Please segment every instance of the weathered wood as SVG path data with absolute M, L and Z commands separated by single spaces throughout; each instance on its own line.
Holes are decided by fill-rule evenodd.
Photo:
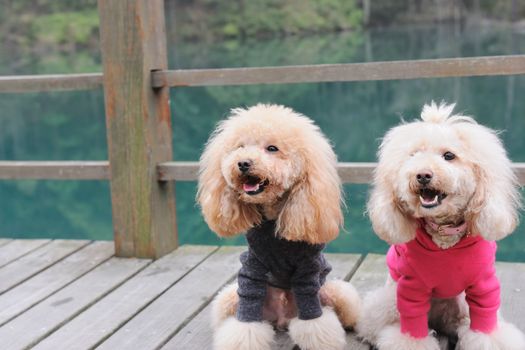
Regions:
M 338 172 L 341 179 L 344 183 L 366 184 L 371 182 L 373 178 L 373 172 L 377 163 L 351 163 L 345 162 L 338 164 Z
M 144 309 L 106 341 L 96 348 L 100 350 L 107 349 L 156 349 L 162 345 L 210 301 L 212 297 L 223 285 L 234 277 L 240 267 L 239 254 L 245 248 L 231 247 L 222 247 L 177 283 Z
M 0 267 L 5 265 L 46 244 L 51 241 L 47 239 L 28 239 L 26 240 L 13 240 L 9 241 L 5 244 L 0 247 Z
M 102 87 L 103 81 L 102 73 L 87 73 L 85 74 L 68 74 L 46 75 L 9 76 L 0 76 L 0 93 L 17 93 L 32 92 L 57 91 L 96 89 Z
M 0 326 L 47 297 L 53 293 L 81 276 L 112 256 L 114 252 L 113 243 L 101 241 L 95 242 L 83 248 L 33 277 L 8 291 L 0 296 Z
M 332 270 L 328 276 L 327 275 L 327 280 L 336 279 L 340 279 L 348 281 L 353 273 L 356 271 L 359 265 L 364 257 L 359 254 L 329 253 L 325 254 L 327 260 L 330 264 L 332 266 Z
M 110 179 L 109 162 L 104 161 L 5 161 L 0 161 L 0 179 L 50 179 L 73 180 L 99 180 Z M 157 180 L 162 181 L 195 181 L 198 177 L 198 162 L 184 161 L 178 161 L 176 162 L 162 162 L 157 165 Z M 338 172 L 341 178 L 344 183 L 366 184 L 371 182 L 376 163 L 368 162 L 342 162 L 338 164 Z M 525 185 L 525 163 L 514 163 L 513 168 L 521 185 Z
M 63 349 L 91 349 L 104 340 L 146 306 L 200 263 L 210 254 L 218 248 L 214 246 L 182 246 L 174 252 L 163 257 L 148 266 L 138 274 L 119 287 L 74 319 L 62 327 L 33 348 L 34 350 L 55 349 L 58 343 Z
M 210 300 L 221 287 L 233 280 L 240 265 L 238 255 L 245 247 L 223 247 L 211 254 L 215 247 L 184 246 L 175 252 L 150 264 L 148 260 L 111 258 L 101 263 L 111 252 L 110 242 L 96 242 L 78 249 L 69 255 L 65 254 L 63 243 L 72 241 L 53 241 L 30 252 L 0 269 L 0 282 L 4 279 L 1 272 L 15 265 L 34 268 L 40 265 L 39 272 L 0 295 L 0 336 L 2 348 L 11 349 L 33 348 L 38 349 L 76 348 L 147 349 L 154 348 L 196 350 L 211 349 L 212 339 L 210 324 Z M 351 275 L 351 281 L 363 297 L 369 291 L 383 285 L 388 274 L 384 255 L 368 254 L 362 262 L 358 255 L 336 254 L 327 254 L 327 258 L 333 267 L 330 277 L 347 278 Z M 502 316 L 508 321 L 525 331 L 525 318 L 523 314 L 525 281 L 519 277 L 525 274 L 525 263 L 496 262 L 496 269 L 502 285 Z M 294 347 L 288 336 L 284 333 L 277 335 L 274 349 L 289 350 Z M 348 333 L 346 350 L 368 349 L 368 345 L 356 340 L 353 333 Z M 10 302 L 24 306 L 5 323 L 5 316 L 10 313 Z M 0 257 L 3 248 L 19 241 L 14 239 L 0 250 Z M 50 252 L 48 247 L 58 250 L 56 254 Z
M 384 285 L 388 274 L 386 263 L 386 257 L 383 255 L 371 254 L 367 254 L 365 258 L 357 270 L 351 278 L 350 281 L 363 298 L 367 292 L 377 289 L 379 287 Z
M 180 161 L 176 162 L 171 161 L 157 164 L 157 168 L 158 176 L 159 180 L 168 181 L 174 180 L 177 181 L 193 181 L 197 180 L 198 176 L 199 166 L 198 162 L 184 161 Z
M 17 179 L 46 179 L 69 180 L 105 180 L 110 178 L 109 169 L 109 162 L 105 161 L 0 161 L 0 179 L 16 180 Z
M 177 245 L 177 234 L 175 212 L 174 184 L 157 182 L 156 163 L 172 160 L 172 135 L 168 88 L 153 89 L 151 85 L 151 71 L 167 68 L 164 5 L 164 0 L 98 0 L 104 81 L 105 103 L 109 157 L 111 170 L 111 193 L 116 254 L 120 256 L 159 257 L 173 250 Z
M 425 78 L 525 74 L 523 55 L 514 56 L 501 56 L 466 58 L 451 58 L 427 60 L 397 61 L 339 64 L 269 67 L 214 69 L 178 70 L 169 71 L 163 70 L 153 72 L 152 87 L 175 86 L 195 86 L 294 83 L 338 81 L 358 81 Z M 103 84 L 103 75 L 98 73 L 80 74 L 35 75 L 21 76 L 0 76 L 0 93 L 10 93 L 52 91 L 81 90 L 101 88 Z
M 521 331 L 525 332 L 525 306 L 525 263 L 518 263 L 496 262 L 496 271 L 501 284 L 501 315 L 506 321 L 514 323 Z
M 55 240 L 48 244 L 44 245 L 37 249 L 0 269 L 0 294 L 5 292 L 11 288 L 50 266 L 76 251 L 89 243 L 89 241 L 71 240 Z
M 25 349 L 32 346 L 70 319 L 91 305 L 119 285 L 146 266 L 151 261 L 144 259 L 128 259 L 112 258 L 66 287 L 6 324 L 0 330 L 0 339 L 2 339 L 2 347 L 9 350 Z M 62 348 L 59 343 L 55 348 Z
M 361 81 L 454 77 L 502 75 L 525 74 L 525 55 L 508 56 L 500 56 L 465 58 L 454 58 L 358 63 L 270 67 L 238 68 L 172 70 L 154 72 L 152 82 L 153 87 L 172 86 L 204 86 L 225 85 L 274 84 L 320 82 Z
M 164 350 L 173 349 L 204 350 L 212 348 L 212 331 L 210 322 L 211 318 L 211 306 L 208 305 L 197 315 L 168 342 L 162 349 Z M 326 258 L 332 267 L 332 271 L 328 276 L 328 280 L 333 279 L 348 279 L 353 272 L 358 266 L 361 260 L 361 255 L 353 254 L 335 254 L 326 254 Z M 291 350 L 294 346 L 287 333 L 280 332 L 276 336 L 276 342 L 273 349 Z M 355 344 L 352 339 L 353 334 L 349 332 L 348 337 L 349 344 Z M 348 347 L 348 349 L 359 349 L 354 347 Z
M 5 245 L 13 241 L 12 239 L 4 238 L 0 238 L 0 247 Z
M 180 161 L 175 162 L 165 162 L 158 164 L 157 168 L 159 180 L 168 181 L 172 180 L 179 181 L 193 181 L 197 180 L 199 167 L 198 162 Z M 338 173 L 344 183 L 366 184 L 371 182 L 373 178 L 373 172 L 377 164 L 372 162 L 340 162 L 338 165 Z M 525 185 L 525 163 L 513 163 L 513 169 L 521 185 Z

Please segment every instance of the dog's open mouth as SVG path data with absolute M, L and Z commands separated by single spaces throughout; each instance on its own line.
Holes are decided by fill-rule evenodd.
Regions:
M 419 193 L 419 197 L 421 205 L 425 208 L 433 208 L 441 204 L 442 200 L 448 195 L 444 193 L 434 189 L 428 188 L 422 188 Z
M 270 183 L 267 179 L 263 180 L 258 177 L 249 175 L 247 176 L 246 176 L 241 179 L 242 183 L 242 187 L 244 192 L 249 195 L 256 195 L 264 191 L 266 186 Z

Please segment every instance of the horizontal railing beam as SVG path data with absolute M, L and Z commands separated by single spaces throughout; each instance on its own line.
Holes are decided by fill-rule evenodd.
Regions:
M 60 180 L 107 180 L 110 178 L 109 165 L 109 161 L 0 161 L 0 179 L 5 180 L 39 179 Z
M 180 181 L 195 181 L 198 177 L 198 162 L 166 162 L 158 165 L 157 167 L 159 180 L 163 180 L 167 181 L 171 180 Z M 338 163 L 338 171 L 341 178 L 344 182 L 348 183 L 365 184 L 370 182 L 372 178 L 372 173 L 375 167 L 376 163 Z
M 110 180 L 109 161 L 0 161 L 0 180 L 40 179 L 77 180 Z M 179 161 L 175 162 L 165 162 L 157 164 L 158 181 L 196 181 L 198 178 L 198 171 L 199 167 L 198 162 L 184 161 Z M 340 162 L 338 165 L 338 172 L 341 178 L 344 183 L 364 184 L 371 183 L 376 163 L 368 162 Z M 513 163 L 513 168 L 521 185 L 525 185 L 525 163 Z
M 152 72 L 152 87 L 170 86 L 174 87 L 230 85 L 300 83 L 387 80 L 478 76 L 505 75 L 525 74 L 525 55 L 495 56 L 485 57 L 395 61 L 337 64 L 242 68 L 200 69 L 168 70 Z
M 198 177 L 198 162 L 166 162 L 158 164 L 157 168 L 159 180 L 170 181 L 168 180 L 183 181 L 195 181 Z M 344 183 L 362 184 L 366 184 L 371 182 L 373 178 L 373 172 L 376 166 L 376 163 L 368 162 L 340 162 L 338 165 L 338 173 Z M 514 163 L 513 168 L 521 185 L 525 185 L 525 163 Z
M 100 88 L 103 84 L 102 73 L 88 73 L 84 74 L 70 74 L 48 75 L 7 76 L 0 76 L 0 93 L 42 92 L 51 91 L 83 90 Z
M 467 58 L 453 58 L 422 60 L 415 60 L 336 64 L 268 67 L 204 69 L 164 70 L 152 72 L 152 87 L 157 88 L 165 86 L 177 87 L 188 86 L 206 86 L 229 85 L 305 83 L 410 79 L 478 76 L 511 75 L 525 74 L 525 55 L 512 55 L 508 56 L 498 56 Z M 0 76 L 0 93 L 12 93 L 81 90 L 101 88 L 103 84 L 103 73 L 87 73 L 82 74 L 33 75 L 21 76 Z

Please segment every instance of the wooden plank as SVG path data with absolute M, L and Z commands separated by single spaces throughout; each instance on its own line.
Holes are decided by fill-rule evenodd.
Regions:
M 98 0 L 102 58 L 104 69 L 104 84 L 108 146 L 111 174 L 111 192 L 115 243 L 117 256 L 159 257 L 173 250 L 178 244 L 177 239 L 174 184 L 170 182 L 165 183 L 157 181 L 156 163 L 172 160 L 172 135 L 168 88 L 152 89 L 151 84 L 151 71 L 167 68 L 166 38 L 163 0 Z
M 153 263 L 88 309 L 35 346 L 33 350 L 56 349 L 58 343 L 63 349 L 91 349 L 104 340 L 172 285 L 194 268 L 218 248 L 214 246 L 183 246 Z
M 5 244 L 0 247 L 0 267 L 5 265 L 46 244 L 52 241 L 46 239 L 28 239 L 24 240 L 13 240 L 9 241 Z
M 366 184 L 371 182 L 373 178 L 373 172 L 376 166 L 376 163 L 353 163 L 346 162 L 342 163 L 338 163 L 338 172 L 341 179 L 344 183 Z
M 181 161 L 175 162 L 171 161 L 169 162 L 164 162 L 157 165 L 157 171 L 159 180 L 168 181 L 172 180 L 179 181 L 194 181 L 198 179 L 199 166 L 198 162 L 185 161 Z
M 199 168 L 198 162 L 180 161 L 176 162 L 165 162 L 158 164 L 157 168 L 159 180 L 170 181 L 168 180 L 183 181 L 197 181 Z M 376 163 L 338 163 L 338 172 L 343 182 L 352 183 L 369 183 L 372 178 Z
M 137 315 L 97 348 L 101 350 L 106 349 L 155 349 L 162 345 L 210 301 L 212 297 L 221 287 L 235 276 L 240 267 L 239 254 L 246 248 L 236 247 L 222 247 L 196 268 Z
M 386 262 L 386 258 L 384 255 L 372 254 L 367 254 L 367 255 L 359 267 L 350 280 L 351 282 L 363 298 L 367 292 L 377 289 L 379 287 L 384 285 L 388 274 Z
M 197 180 L 199 167 L 198 162 L 185 162 L 179 161 L 177 162 L 164 162 L 157 165 L 158 175 L 159 180 L 170 181 L 168 180 L 183 181 L 193 181 Z M 344 183 L 366 184 L 371 182 L 373 178 L 373 172 L 377 164 L 378 163 L 366 162 L 340 162 L 338 165 L 338 173 Z M 513 163 L 513 169 L 521 185 L 525 185 L 525 163 Z
M 146 266 L 151 261 L 144 259 L 130 259 L 112 258 L 82 277 L 14 319 L 0 328 L 0 339 L 2 339 L 2 347 L 9 350 L 25 349 L 34 345 L 39 341 L 54 331 L 61 325 L 71 319 L 132 276 Z M 57 343 L 58 348 L 62 347 Z
M 336 64 L 271 67 L 207 69 L 161 71 L 153 71 L 152 86 L 156 88 L 166 86 L 201 86 L 224 85 L 266 84 L 344 81 L 359 81 L 450 77 L 503 75 L 524 74 L 525 70 L 523 59 L 523 55 L 466 58 L 452 58 L 438 59 Z M 80 74 L 35 75 L 21 76 L 6 76 L 0 77 L 0 93 L 55 91 L 95 89 L 103 86 L 103 75 L 98 73 Z
M 22 282 L 66 257 L 89 243 L 89 241 L 81 240 L 55 240 L 9 264 L 0 269 L 0 295 L 11 288 Z
M 319 82 L 339 82 L 408 79 L 454 77 L 504 75 L 525 74 L 525 55 L 511 55 L 507 56 L 496 56 L 465 58 L 453 58 L 359 63 L 313 65 L 244 68 L 203 69 L 173 70 L 154 71 L 152 79 L 152 86 L 156 87 L 169 86 L 205 86 L 228 85 L 302 83 Z
M 332 271 L 330 273 L 327 277 L 327 280 L 334 279 L 338 279 L 349 280 L 351 276 L 357 269 L 363 258 L 361 254 L 353 254 L 331 253 L 324 254 L 332 267 Z
M 0 326 L 4 324 L 13 318 L 36 304 L 58 290 L 94 268 L 102 262 L 110 258 L 114 254 L 113 242 L 95 242 L 83 248 L 21 284 L 0 295 Z
M 9 180 L 16 179 L 48 179 L 71 180 L 105 180 L 110 178 L 109 167 L 109 162 L 105 161 L 0 161 L 0 179 L 5 179 Z
M 45 75 L 10 76 L 0 76 L 0 93 L 15 93 L 32 92 L 55 91 L 77 90 L 96 89 L 102 87 L 103 81 L 102 73 L 86 73 L 84 74 L 67 74 Z
M 0 247 L 5 245 L 13 241 L 12 239 L 4 238 L 0 238 Z
M 79 180 L 101 180 L 110 179 L 109 162 L 105 161 L 41 161 L 0 161 L 0 179 L 46 179 Z M 199 167 L 198 162 L 184 161 L 179 161 L 175 162 L 162 162 L 157 165 L 157 180 L 162 181 L 193 181 L 197 180 Z M 376 163 L 368 162 L 340 162 L 338 165 L 338 173 L 344 183 L 366 184 L 371 182 Z M 525 163 L 513 163 L 513 169 L 521 185 L 525 185 Z
M 525 315 L 523 311 L 525 308 L 525 277 L 525 263 L 496 262 L 496 271 L 501 284 L 501 314 L 505 320 L 513 323 L 525 333 Z
M 213 332 L 212 331 L 210 322 L 211 316 L 211 307 L 208 305 L 197 315 L 182 329 L 162 348 L 163 350 L 176 349 L 211 349 Z M 330 253 L 325 255 L 332 267 L 332 272 L 328 275 L 328 279 L 348 279 L 361 261 L 361 255 L 355 254 L 338 254 Z M 285 331 L 276 335 L 276 343 L 273 348 L 273 350 L 282 349 L 290 350 L 295 346 Z M 348 339 L 350 344 L 354 344 L 353 334 L 349 332 Z

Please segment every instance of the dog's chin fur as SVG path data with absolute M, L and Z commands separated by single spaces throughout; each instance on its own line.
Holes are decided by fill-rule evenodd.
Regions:
M 234 317 L 229 317 L 224 321 L 214 333 L 213 346 L 214 350 L 270 350 L 273 343 L 274 333 L 273 327 L 269 323 L 263 322 L 243 322 L 239 321 Z
M 322 315 L 316 319 L 308 320 L 301 320 L 297 318 L 292 319 L 289 326 L 289 334 L 292 340 L 303 350 L 316 350 L 320 349 L 327 350 L 342 350 L 346 344 L 345 333 L 337 316 L 332 308 L 324 307 Z

